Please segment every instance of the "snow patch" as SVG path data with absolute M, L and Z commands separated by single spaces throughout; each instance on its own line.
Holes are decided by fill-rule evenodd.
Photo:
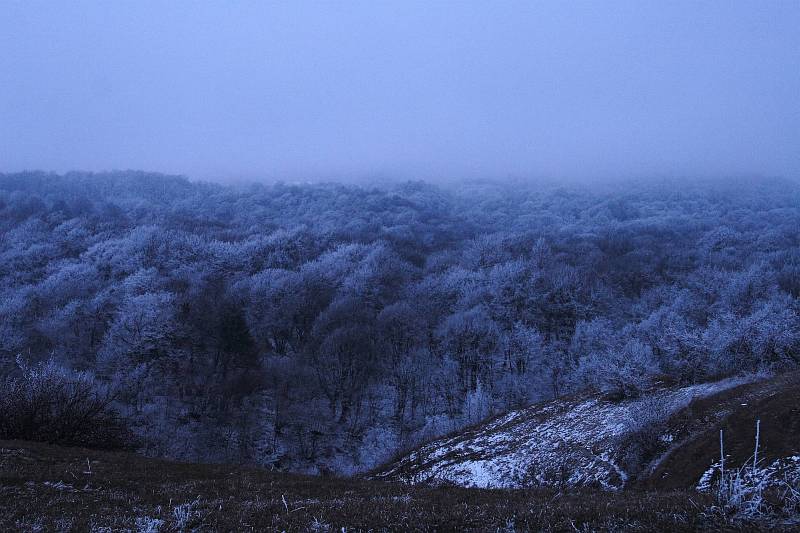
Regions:
M 556 400 L 508 413 L 464 433 L 431 442 L 393 463 L 371 477 L 409 483 L 453 484 L 466 487 L 495 488 L 518 488 L 542 485 L 594 486 L 614 490 L 624 487 L 629 475 L 620 465 L 622 438 L 637 427 L 639 413 L 654 401 L 658 403 L 660 411 L 668 414 L 680 410 L 696 398 L 705 397 L 743 382 L 734 379 L 671 390 L 662 390 L 640 399 L 614 403 L 593 398 L 581 400 Z M 664 442 L 670 442 L 675 438 L 671 435 L 663 435 Z

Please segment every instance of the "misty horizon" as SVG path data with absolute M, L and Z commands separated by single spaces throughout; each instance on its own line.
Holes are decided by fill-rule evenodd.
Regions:
M 346 181 L 508 179 L 577 181 L 686 176 L 772 176 L 798 179 L 800 166 L 800 4 L 788 2 L 635 3 L 441 4 L 360 3 L 275 5 L 206 3 L 200 5 L 145 3 L 114 5 L 87 2 L 67 5 L 43 3 L 5 4 L 0 22 L 0 43 L 5 51 L 0 60 L 0 172 L 139 169 L 214 181 Z

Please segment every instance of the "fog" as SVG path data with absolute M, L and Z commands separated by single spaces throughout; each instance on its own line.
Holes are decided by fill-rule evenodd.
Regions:
M 800 169 L 800 5 L 796 2 L 632 2 L 377 3 L 147 2 L 3 2 L 0 11 L 0 171 L 141 169 L 184 174 L 205 179 L 320 179 L 525 177 L 576 178 L 748 174 L 798 176 Z

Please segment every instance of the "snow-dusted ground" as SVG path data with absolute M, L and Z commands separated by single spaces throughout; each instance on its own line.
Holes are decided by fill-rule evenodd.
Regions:
M 661 390 L 643 398 L 616 403 L 596 399 L 572 400 L 556 400 L 508 413 L 485 424 L 454 436 L 435 440 L 394 462 L 373 476 L 373 478 L 415 483 L 453 484 L 468 487 L 495 488 L 518 488 L 542 485 L 600 486 L 609 489 L 617 489 L 624 485 L 628 477 L 619 464 L 621 437 L 638 427 L 642 417 L 650 415 L 654 405 L 660 415 L 666 416 L 686 406 L 692 399 L 707 396 L 739 384 L 742 380 L 726 380 L 721 382 L 698 385 L 674 390 Z M 664 440 L 669 441 L 670 435 L 663 435 Z

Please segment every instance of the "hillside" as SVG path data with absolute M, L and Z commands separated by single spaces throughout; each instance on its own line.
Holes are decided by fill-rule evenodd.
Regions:
M 751 460 L 755 443 L 756 421 L 760 419 L 759 450 L 759 464 L 768 464 L 796 456 L 800 450 L 800 375 L 793 373 L 773 379 L 735 387 L 704 398 L 698 398 L 668 422 L 679 437 L 678 444 L 652 464 L 647 474 L 641 481 L 642 486 L 666 489 L 694 486 L 709 468 L 709 457 L 716 461 L 719 456 L 719 429 L 723 430 L 726 461 L 731 467 L 737 467 Z
M 609 491 L 577 490 L 568 493 L 545 488 L 530 490 L 490 490 L 420 486 L 353 479 L 314 478 L 225 465 L 206 465 L 168 462 L 120 452 L 102 452 L 17 441 L 0 441 L 0 530 L 5 531 L 335 531 L 679 531 L 695 531 L 699 529 L 760 530 L 756 525 L 735 525 L 705 512 L 712 497 L 690 491 Z
M 682 179 L 565 186 L 554 183 L 476 181 L 459 183 L 389 182 L 372 187 L 330 183 L 241 185 L 200 183 L 174 176 L 127 171 L 57 175 L 33 172 L 0 175 L 0 407 L 24 413 L 7 393 L 11 379 L 32 382 L 42 371 L 84 381 L 91 391 L 113 390 L 115 415 L 145 455 L 183 461 L 253 464 L 297 473 L 353 475 L 374 469 L 399 453 L 487 418 L 552 396 L 566 397 L 591 390 L 630 395 L 666 380 L 698 384 L 739 372 L 799 368 L 800 341 L 800 186 L 786 180 Z M 43 440 L 61 432 L 31 424 L 28 434 L 0 425 L 0 439 Z M 85 441 L 86 432 L 75 432 L 60 444 L 99 446 Z M 613 466 L 602 481 L 618 486 Z
M 406 531 L 602 531 L 791 530 L 797 523 L 775 515 L 759 515 L 755 523 L 715 507 L 715 495 L 698 490 L 698 481 L 717 457 L 718 427 L 726 429 L 729 468 L 746 462 L 752 450 L 752 424 L 758 417 L 762 424 L 760 456 L 766 466 L 797 453 L 799 419 L 798 374 L 762 380 L 731 380 L 682 388 L 664 386 L 639 399 L 615 402 L 598 396 L 551 401 L 507 414 L 461 433 L 429 443 L 370 475 L 375 479 L 311 477 L 236 466 L 168 462 L 122 452 L 108 452 L 19 441 L 0 441 L 0 531 L 331 531 L 401 530 Z M 660 446 L 642 447 L 647 435 L 656 435 Z M 639 442 L 638 471 L 630 452 Z
M 788 457 L 800 451 L 800 403 L 797 374 L 772 379 L 755 381 L 730 380 L 681 388 L 660 388 L 634 400 L 616 401 L 595 397 L 560 399 L 514 411 L 458 434 L 430 442 L 372 473 L 371 478 L 411 483 L 444 484 L 471 487 L 589 486 L 610 489 L 633 485 L 655 488 L 692 488 L 719 456 L 719 428 L 726 430 L 729 466 L 740 465 L 752 455 L 756 418 L 762 421 L 761 456 L 766 462 Z

